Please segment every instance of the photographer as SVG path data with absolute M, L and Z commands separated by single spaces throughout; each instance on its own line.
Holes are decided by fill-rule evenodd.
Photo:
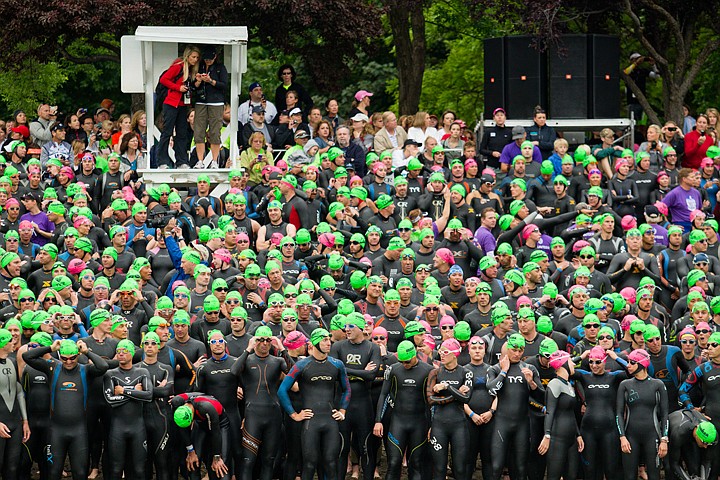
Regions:
M 647 78 L 654 79 L 661 77 L 655 64 L 655 60 L 651 57 L 645 57 L 638 53 L 632 53 L 628 59 L 632 62 L 628 67 L 624 69 L 624 73 L 628 75 L 633 81 L 641 92 L 645 95 L 646 91 Z M 628 115 L 632 112 L 636 121 L 641 121 L 644 111 L 636 96 L 628 85 L 627 90 L 627 95 Z M 648 64 L 651 68 L 641 68 L 644 63 Z
M 173 164 L 168 153 L 170 139 L 175 133 L 175 159 L 177 168 L 189 168 L 187 152 L 184 147 L 187 142 L 186 138 L 188 130 L 187 117 L 187 108 L 191 105 L 190 89 L 198 71 L 198 65 L 201 51 L 196 46 L 186 46 L 183 57 L 174 61 L 161 77 L 160 82 L 168 91 L 162 107 L 162 114 L 164 119 L 162 132 L 158 145 L 157 162 L 159 168 L 172 168 Z
M 709 135 L 707 131 L 709 124 L 709 118 L 704 114 L 699 114 L 696 123 L 694 130 L 685 135 L 685 157 L 681 165 L 688 168 L 697 169 L 700 167 L 702 159 L 706 156 L 707 149 L 714 144 L 713 137 Z
M 661 138 L 664 143 L 674 149 L 677 155 L 677 159 L 681 162 L 684 156 L 685 142 L 685 136 L 681 128 L 673 121 L 667 121 L 663 127 Z
M 663 166 L 664 161 L 663 154 L 663 150 L 667 146 L 662 140 L 662 130 L 660 126 L 654 124 L 647 127 L 646 140 L 639 147 L 638 152 L 647 152 L 650 156 L 650 171 L 657 173 Z
M 224 93 L 227 85 L 228 75 L 225 66 L 217 61 L 217 54 L 214 46 L 207 45 L 202 49 L 202 62 L 196 75 L 194 84 L 196 96 L 194 137 L 197 159 L 196 168 L 203 168 L 208 165 L 204 162 L 206 135 L 210 145 L 212 159 L 208 163 L 210 168 L 218 168 L 218 160 L 220 149 L 220 132 L 222 125 L 222 119 L 224 107 Z

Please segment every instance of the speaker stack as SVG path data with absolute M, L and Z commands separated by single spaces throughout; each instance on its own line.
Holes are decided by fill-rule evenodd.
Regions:
M 541 105 L 551 118 L 618 118 L 620 108 L 619 71 L 620 46 L 618 37 L 599 35 L 563 35 L 558 45 L 540 53 L 532 44 L 533 38 L 529 36 L 512 36 L 486 39 L 484 43 L 485 101 L 485 118 L 490 119 L 495 108 L 503 106 L 510 118 L 531 118 L 536 105 Z

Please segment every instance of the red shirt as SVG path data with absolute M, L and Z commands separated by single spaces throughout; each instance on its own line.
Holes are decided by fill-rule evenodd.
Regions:
M 184 63 L 181 59 L 177 59 L 160 78 L 160 83 L 169 89 L 164 104 L 177 108 L 179 106 L 184 103 L 183 100 L 183 94 L 180 90 L 180 88 L 183 84 L 182 74 Z

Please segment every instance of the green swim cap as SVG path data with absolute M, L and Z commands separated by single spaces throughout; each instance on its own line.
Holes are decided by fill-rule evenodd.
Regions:
M 37 343 L 41 346 L 48 347 L 52 345 L 53 341 L 51 335 L 46 332 L 38 332 L 33 334 L 29 342 Z
M 551 320 L 548 316 L 544 315 L 539 317 L 536 323 L 536 327 L 538 332 L 542 333 L 543 335 L 547 335 L 553 331 L 553 325 Z
M 539 347 L 539 354 L 545 358 L 549 358 L 551 354 L 560 349 L 559 348 L 556 342 L 551 338 L 546 338 L 542 340 L 542 341 Z
M 149 332 L 143 337 L 143 342 L 148 341 L 154 341 L 158 345 L 162 342 L 156 332 Z
M 470 325 L 464 321 L 459 321 L 454 327 L 453 332 L 454 330 L 454 338 L 460 341 L 468 341 L 472 334 Z
M 507 305 L 499 301 L 493 308 L 491 314 L 491 318 L 493 325 L 497 326 L 504 321 L 507 317 L 511 315 L 511 313 Z
M 397 357 L 400 362 L 408 361 L 415 357 L 416 357 L 416 348 L 414 344 L 408 340 L 404 340 L 398 345 L 397 350 Z
M 515 349 L 524 349 L 526 344 L 524 337 L 518 333 L 514 333 L 508 338 L 507 343 L 508 348 Z
M 346 322 L 346 316 L 342 314 L 337 314 L 332 317 L 330 324 L 330 331 L 344 330 Z
M 11 332 L 6 329 L 2 328 L 4 329 L 0 329 L 0 348 L 4 347 L 12 340 L 12 336 Z
M 66 339 L 61 341 L 59 351 L 59 355 L 64 356 L 73 356 L 79 354 L 79 350 L 75 342 L 71 340 Z
M 424 334 L 427 332 L 424 328 L 419 322 L 415 321 L 409 321 L 405 326 L 404 332 L 404 336 L 406 339 L 420 334 Z
M 657 326 L 650 324 L 646 325 L 644 330 L 643 335 L 645 341 L 648 341 L 657 337 L 661 337 L 661 335 L 660 331 Z
M 135 345 L 130 341 L 131 340 L 125 339 L 119 342 L 116 348 L 116 352 L 117 350 L 126 349 L 129 353 L 130 355 L 134 355 L 135 351 Z
M 318 328 L 314 330 L 311 335 L 310 341 L 313 346 L 317 346 L 322 340 L 331 336 L 329 332 L 322 328 Z
M 256 331 L 255 332 L 254 337 L 259 338 L 268 338 L 273 337 L 273 334 L 271 329 L 267 326 L 263 325 L 263 326 L 258 327 Z
M 717 441 L 717 432 L 716 428 L 713 423 L 707 421 L 703 421 L 696 426 L 695 432 L 698 438 L 702 442 L 705 444 L 712 445 Z
M 177 408 L 173 416 L 175 422 L 178 427 L 183 428 L 188 428 L 192 424 L 194 415 L 194 410 L 192 406 L 186 404 Z
M 105 309 L 99 308 L 92 311 L 90 315 L 90 322 L 92 327 L 96 327 L 106 320 L 111 318 L 111 313 Z

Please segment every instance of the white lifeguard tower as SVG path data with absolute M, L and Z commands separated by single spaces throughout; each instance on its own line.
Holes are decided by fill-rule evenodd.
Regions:
M 154 91 L 160 75 L 178 56 L 178 44 L 209 45 L 224 45 L 224 57 L 223 62 L 228 71 L 230 87 L 231 120 L 225 132 L 230 136 L 230 159 L 236 159 L 239 153 L 237 138 L 239 94 L 242 90 L 242 76 L 247 70 L 247 53 L 248 29 L 244 26 L 193 27 L 173 26 L 138 26 L 134 35 L 123 36 L 121 40 L 121 90 L 125 93 L 144 93 L 148 130 L 148 150 L 159 140 L 160 132 L 155 126 L 154 107 Z M 170 169 L 160 170 L 144 168 L 138 170 L 146 183 L 194 184 L 198 175 L 202 173 L 209 175 L 213 184 L 227 183 L 229 169 Z

